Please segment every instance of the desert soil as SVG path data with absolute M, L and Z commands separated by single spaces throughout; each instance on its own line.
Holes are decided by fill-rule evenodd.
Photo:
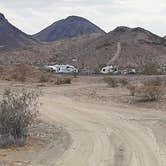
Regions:
M 128 91 L 121 88 L 112 89 L 106 86 L 100 79 L 83 77 L 84 78 L 78 79 L 71 85 L 52 86 L 42 87 L 43 95 L 41 98 L 40 118 L 45 122 L 57 126 L 57 124 L 62 127 L 62 131 L 59 129 L 60 134 L 55 136 L 55 138 L 49 137 L 47 144 L 38 147 L 38 151 L 34 148 L 25 148 L 17 150 L 0 150 L 0 155 L 1 165 L 11 165 L 46 166 L 166 166 L 166 113 L 163 108 L 157 107 L 147 107 L 143 105 L 134 104 L 121 100 L 127 96 Z

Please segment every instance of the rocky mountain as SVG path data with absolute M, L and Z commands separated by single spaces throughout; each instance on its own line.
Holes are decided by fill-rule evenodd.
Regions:
M 6 52 L 5 55 L 0 55 L 0 63 L 11 63 L 8 59 L 12 59 L 12 63 L 19 62 L 24 63 L 30 63 L 42 65 L 45 64 L 66 63 L 76 65 L 80 70 L 85 71 L 96 72 L 103 66 L 112 64 L 116 65 L 120 68 L 132 67 L 139 68 L 148 63 L 157 63 L 161 65 L 166 65 L 166 40 L 162 37 L 156 35 L 144 29 L 140 28 L 117 27 L 117 28 L 107 34 L 95 34 L 85 35 L 69 39 L 62 40 L 44 44 L 40 45 L 30 46 L 23 50 L 20 49 L 14 52 Z
M 0 49 L 7 48 L 13 48 L 25 46 L 27 45 L 36 43 L 37 41 L 17 28 L 10 23 L 8 21 L 2 13 L 0 13 Z
M 75 16 L 70 16 L 65 19 L 58 21 L 54 23 L 40 32 L 32 36 L 41 41 L 43 41 L 48 42 L 63 39 L 75 37 L 83 35 L 95 33 L 99 33 L 104 34 L 105 32 L 97 26 L 86 19 L 81 17 Z
M 132 28 L 121 26 L 119 27 L 118 27 L 109 33 L 108 34 L 109 38 L 111 38 L 115 41 L 124 42 L 135 44 L 145 44 L 161 45 L 165 44 L 165 39 L 152 33 L 149 31 L 139 27 L 135 28 Z
M 120 26 L 122 27 L 118 27 L 112 31 L 105 35 L 101 36 L 86 47 L 90 50 L 86 52 L 86 56 L 91 56 L 87 59 L 93 59 L 93 61 L 96 59 L 97 66 L 109 65 L 110 64 L 117 65 L 121 67 L 125 67 L 129 66 L 134 67 L 138 67 L 142 66 L 147 63 L 153 63 L 151 62 L 162 64 L 166 64 L 166 39 L 163 38 L 154 34 L 149 31 L 139 27 L 135 28 L 124 27 Z

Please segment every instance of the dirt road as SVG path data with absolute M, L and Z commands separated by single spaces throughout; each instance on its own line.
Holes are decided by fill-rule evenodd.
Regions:
M 55 143 L 50 140 L 50 144 L 46 147 L 42 149 L 37 153 L 31 153 L 33 156 L 30 161 L 24 164 L 30 166 L 166 166 L 166 134 L 165 130 L 166 126 L 166 116 L 165 112 L 159 110 L 140 107 L 130 104 L 125 104 L 113 102 L 114 101 L 101 102 L 103 95 L 98 101 L 95 97 L 96 93 L 104 91 L 102 95 L 112 89 L 106 89 L 105 85 L 101 83 L 85 83 L 76 83 L 71 85 L 56 87 L 43 87 L 42 107 L 40 111 L 42 119 L 53 124 L 59 123 L 68 131 L 72 138 L 72 142 L 69 148 L 65 152 L 55 145 Z M 91 94 L 90 90 L 95 93 L 91 96 L 88 95 Z M 22 154 L 22 158 L 25 158 L 26 153 Z M 115 93 L 119 93 L 117 89 Z M 86 93 L 83 96 L 82 92 Z M 14 157 L 17 158 L 18 155 Z
M 42 100 L 44 104 L 41 111 L 44 118 L 53 122 L 59 122 L 66 128 L 71 135 L 73 142 L 70 148 L 62 156 L 55 160 L 50 158 L 45 159 L 45 164 L 49 165 L 66 166 L 166 166 L 165 140 L 164 127 L 162 129 L 162 125 L 165 125 L 166 119 L 165 113 L 154 110 L 146 110 L 146 109 L 128 105 L 124 106 L 112 103 L 108 105 L 106 104 L 95 103 L 91 104 L 88 100 L 86 103 L 74 99 L 72 95 L 68 98 L 65 94 L 65 92 L 69 93 L 72 91 L 79 91 L 80 88 L 94 87 L 98 88 L 98 85 L 94 84 L 86 84 L 82 85 L 68 86 L 56 89 L 48 88 L 45 90 L 45 94 Z M 36 166 L 37 162 L 30 164 Z M 160 135 L 156 132 L 160 130 Z M 158 125 L 158 127 L 153 127 Z

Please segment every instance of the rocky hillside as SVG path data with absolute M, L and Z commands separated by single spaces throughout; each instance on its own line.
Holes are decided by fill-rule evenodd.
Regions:
M 89 48 L 93 48 L 95 50 L 94 54 L 99 60 L 99 65 L 106 64 L 113 64 L 124 67 L 128 66 L 139 67 L 145 64 L 146 63 L 155 62 L 153 63 L 165 64 L 166 62 L 166 40 L 162 37 L 156 35 L 146 30 L 139 27 L 135 28 L 122 27 L 118 27 L 106 35 L 100 37 L 88 46 Z
M 70 16 L 65 19 L 58 21 L 54 23 L 40 32 L 34 35 L 33 37 L 41 41 L 49 42 L 52 41 L 69 38 L 75 37 L 83 35 L 95 33 L 99 33 L 104 34 L 105 32 L 97 26 L 92 23 L 86 19 L 81 17 L 75 16 Z
M 2 13 L 0 13 L 0 49 L 9 48 L 13 48 L 25 46 L 27 45 L 36 43 L 36 40 L 35 40 L 31 37 L 20 30 L 14 26 L 10 23 L 8 21 Z
M 83 71 L 96 71 L 103 66 L 111 64 L 117 65 L 121 68 L 128 67 L 140 67 L 148 63 L 154 62 L 162 65 L 166 65 L 166 39 L 158 36 L 144 29 L 140 28 L 117 27 L 117 28 L 110 32 L 111 33 L 101 35 L 97 34 L 86 35 L 69 39 L 48 43 L 41 45 L 30 46 L 23 49 L 5 53 L 0 55 L 0 64 L 8 63 L 8 64 L 17 62 L 38 64 L 39 65 L 55 63 L 68 63 L 74 65 Z

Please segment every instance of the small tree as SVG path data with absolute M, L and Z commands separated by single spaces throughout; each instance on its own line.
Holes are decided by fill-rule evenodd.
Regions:
M 14 145 L 23 145 L 25 142 L 28 135 L 28 127 L 32 125 L 37 114 L 38 110 L 38 105 L 39 93 L 35 91 L 29 91 L 29 92 L 24 89 L 19 93 L 20 92 L 11 92 L 13 91 L 7 89 L 4 93 L 2 99 L 0 103 L 0 147 L 4 147 Z

